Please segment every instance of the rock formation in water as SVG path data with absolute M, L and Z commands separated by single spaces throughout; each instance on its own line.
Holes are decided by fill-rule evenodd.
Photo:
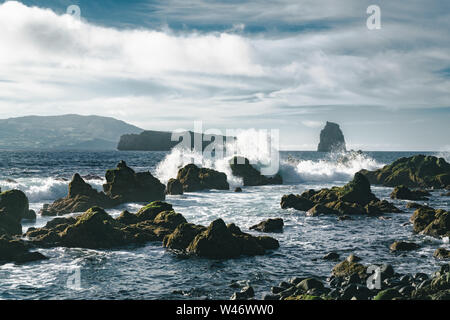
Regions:
M 368 178 L 371 184 L 382 185 L 390 187 L 395 187 L 401 185 L 412 188 L 420 187 L 425 188 L 431 187 L 436 188 L 444 188 L 450 185 L 450 164 L 445 161 L 445 159 L 432 156 L 418 155 L 411 157 L 403 157 L 393 162 L 393 163 L 375 171 L 361 170 L 360 172 Z
M 166 187 L 156 178 L 152 176 L 150 172 L 136 172 L 127 166 L 125 162 L 121 161 L 115 169 L 107 170 L 105 175 L 107 183 L 103 185 L 104 192 L 99 192 L 86 183 L 79 174 L 75 174 L 69 184 L 69 191 L 67 196 L 57 200 L 52 204 L 44 206 L 40 213 L 44 216 L 57 216 L 77 212 L 83 212 L 94 206 L 98 206 L 104 208 L 112 208 L 123 203 L 132 202 L 148 202 L 165 199 L 165 191 Z
M 242 178 L 244 186 L 252 186 L 273 185 L 277 185 L 283 183 L 281 175 L 277 174 L 272 177 L 267 177 L 263 175 L 256 169 L 252 166 L 247 158 L 241 157 L 233 157 L 230 161 L 230 165 L 233 175 Z
M 313 190 L 304 191 L 301 195 L 296 195 L 292 194 L 283 196 L 281 202 L 281 209 L 292 208 L 303 211 L 307 211 L 307 215 L 312 216 L 323 214 L 327 215 L 331 214 L 340 215 L 379 215 L 385 213 L 398 213 L 402 211 L 393 205 L 385 200 L 378 199 L 371 191 L 370 184 L 366 177 L 360 173 L 356 173 L 352 181 L 342 187 L 333 187 L 330 189 L 325 188 L 319 191 Z
M 194 192 L 204 190 L 209 190 L 213 189 L 220 190 L 229 190 L 229 186 L 226 174 L 209 168 L 200 168 L 194 164 L 189 164 L 179 170 L 176 179 L 171 179 L 167 190 L 169 194 L 182 194 L 182 192 Z M 182 186 L 182 190 L 180 190 L 180 185 Z
M 436 210 L 432 208 L 424 206 L 416 210 L 409 220 L 413 223 L 413 228 L 414 232 L 438 238 L 446 237 L 450 237 L 450 212 L 440 209 Z
M 344 136 L 338 124 L 326 121 L 326 125 L 320 134 L 320 140 L 317 151 L 323 152 L 346 151 L 346 146 Z
M 181 142 L 186 143 L 188 148 L 193 148 L 198 149 L 198 147 L 194 145 L 194 141 L 200 141 L 202 150 L 207 146 L 214 142 L 216 138 L 214 135 L 200 134 L 202 133 L 186 132 L 180 134 L 182 135 L 177 141 L 172 141 L 172 132 L 154 131 L 147 130 L 139 134 L 126 134 L 121 136 L 117 148 L 124 151 L 169 151 Z M 235 138 L 231 137 L 217 136 L 219 140 L 218 143 L 222 145 L 221 141 L 222 139 L 224 145 L 227 141 L 231 141 Z M 185 141 L 183 135 L 189 135 L 190 139 L 190 143 Z

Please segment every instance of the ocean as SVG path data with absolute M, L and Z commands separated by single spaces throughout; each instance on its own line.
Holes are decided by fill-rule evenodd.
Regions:
M 280 152 L 280 171 L 285 184 L 276 186 L 244 187 L 242 193 L 232 192 L 242 182 L 231 175 L 225 161 L 206 160 L 205 165 L 226 172 L 231 186 L 231 191 L 212 191 L 189 193 L 179 196 L 168 196 L 167 201 L 190 222 L 206 225 L 220 217 L 227 223 L 236 223 L 243 231 L 255 234 L 249 227 L 267 218 L 283 218 L 285 225 L 283 233 L 270 235 L 279 240 L 280 248 L 266 255 L 225 260 L 211 260 L 193 257 L 180 257 L 164 249 L 160 242 L 111 250 L 97 250 L 58 248 L 37 250 L 51 259 L 22 265 L 6 264 L 0 266 L 0 299 L 229 299 L 238 286 L 251 285 L 259 298 L 280 282 L 294 276 L 314 276 L 325 280 L 336 262 L 321 260 L 321 256 L 336 250 L 344 259 L 350 252 L 362 257 L 364 263 L 391 263 L 397 272 L 406 273 L 433 273 L 440 265 L 432 256 L 435 249 L 439 247 L 450 249 L 449 244 L 437 239 L 413 234 L 411 225 L 406 224 L 413 211 L 405 208 L 406 201 L 389 200 L 406 212 L 387 216 L 391 219 L 383 220 L 371 217 L 356 217 L 350 221 L 338 221 L 334 216 L 306 217 L 304 212 L 280 209 L 280 198 L 286 194 L 345 184 L 361 169 L 376 169 L 401 157 L 414 155 L 419 152 L 371 152 L 340 154 L 330 154 L 314 152 Z M 87 182 L 101 191 L 105 171 L 116 166 L 121 159 L 137 171 L 150 171 L 164 183 L 176 175 L 178 167 L 193 158 L 198 160 L 199 154 L 186 154 L 175 150 L 171 152 L 88 152 L 0 151 L 0 186 L 2 190 L 19 189 L 25 192 L 30 202 L 30 208 L 39 211 L 42 206 L 66 195 L 69 181 L 74 173 L 92 176 Z M 409 240 L 422 244 L 419 250 L 399 255 L 389 252 L 389 245 L 396 240 Z M 433 191 L 428 205 L 449 210 L 450 198 L 441 196 L 441 191 Z M 125 209 L 135 213 L 143 203 L 131 203 L 106 211 L 116 217 Z M 23 230 L 44 225 L 51 218 L 38 216 L 36 222 L 23 222 Z M 389 199 L 391 188 L 372 186 L 372 191 L 381 199 Z M 80 285 L 76 287 L 68 285 L 68 281 L 78 269 Z M 433 152 L 421 153 L 442 156 L 449 160 L 448 154 Z M 255 153 L 244 156 L 257 158 L 262 156 Z

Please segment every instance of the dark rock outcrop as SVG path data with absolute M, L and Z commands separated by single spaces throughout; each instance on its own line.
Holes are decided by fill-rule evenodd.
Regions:
M 345 277 L 350 276 L 354 274 L 356 274 L 362 279 L 366 278 L 367 276 L 367 267 L 358 262 L 362 259 L 352 254 L 351 253 L 346 259 L 335 266 L 332 270 L 332 275 L 336 277 Z
M 77 173 L 76 173 L 69 184 L 69 188 L 68 195 L 65 197 L 57 200 L 53 203 L 41 209 L 40 214 L 44 216 L 57 216 L 77 212 L 83 212 L 94 206 L 99 206 L 103 208 L 111 208 L 119 204 L 119 201 L 112 199 L 102 192 L 97 191 L 84 181 L 82 177 Z
M 414 201 L 424 200 L 428 200 L 427 196 L 431 196 L 432 195 L 428 192 L 423 190 L 411 190 L 407 187 L 402 185 L 402 186 L 396 186 L 390 196 L 393 199 L 411 200 Z
M 178 182 L 183 186 L 183 192 L 195 192 L 197 191 L 214 189 L 219 190 L 229 190 L 229 185 L 227 181 L 227 177 L 225 173 L 219 172 L 215 170 L 207 168 L 200 168 L 194 164 L 189 164 L 179 170 L 177 177 Z
M 34 212 L 30 212 L 28 199 L 22 191 L 18 190 L 11 190 L 0 193 L 0 235 L 4 234 L 13 235 L 17 235 L 22 233 L 22 229 L 21 222 L 22 219 L 28 219 L 33 216 Z
M 431 279 L 430 279 L 416 288 L 411 295 L 412 299 L 421 300 L 450 300 L 450 264 L 441 266 L 440 270 L 434 273 Z
M 423 234 L 438 238 L 450 236 L 450 212 L 440 209 L 435 210 L 435 209 L 428 207 L 421 207 L 414 212 L 410 219 L 413 225 L 414 232 Z
M 395 242 L 391 244 L 390 249 L 392 252 L 405 251 L 410 251 L 418 249 L 420 247 L 418 244 L 410 242 L 400 241 L 395 241 Z
M 368 178 L 371 184 L 382 185 L 390 187 L 400 186 L 402 185 L 411 188 L 444 188 L 450 184 L 450 164 L 446 162 L 443 158 L 438 158 L 433 156 L 417 155 L 409 158 L 404 157 L 397 160 L 391 164 L 375 171 L 361 170 L 360 172 Z
M 242 177 L 244 186 L 252 186 L 273 185 L 277 185 L 283 183 L 281 175 L 277 174 L 272 177 L 267 177 L 263 175 L 256 169 L 252 166 L 247 158 L 241 157 L 233 157 L 230 161 L 230 165 L 233 175 L 237 177 Z
M 129 168 L 124 161 L 121 161 L 115 169 L 107 170 L 105 177 L 106 177 L 106 184 L 103 185 L 104 192 L 111 198 L 119 203 L 134 202 L 148 202 L 165 199 L 165 185 L 163 184 L 149 172 L 140 172 L 136 173 L 133 169 Z
M 262 232 L 268 232 L 266 233 L 273 232 L 282 232 L 284 224 L 283 219 L 279 218 L 275 218 L 277 219 L 270 219 L 263 221 L 256 225 L 251 226 L 249 230 L 254 230 Z
M 346 146 L 344 136 L 338 124 L 326 121 L 326 125 L 320 134 L 320 140 L 317 151 L 322 152 L 333 152 L 346 151 Z
M 12 238 L 12 237 L 5 235 L 0 236 L 0 263 L 5 263 L 14 262 L 20 264 L 47 259 L 45 256 L 38 252 L 29 252 L 29 249 L 25 242 L 21 240 Z
M 170 195 L 182 195 L 183 193 L 183 186 L 179 180 L 177 179 L 170 179 L 167 184 L 167 188 L 166 193 Z
M 172 234 L 167 236 L 163 242 L 164 246 L 175 250 L 202 257 L 222 259 L 233 258 L 243 255 L 263 255 L 268 250 L 275 249 L 279 247 L 278 241 L 270 237 L 255 237 L 242 232 L 238 227 L 233 224 L 227 226 L 222 219 L 217 219 L 211 223 L 208 228 L 190 224 L 183 224 L 178 226 Z
M 436 249 L 433 255 L 436 258 L 442 260 L 450 260 L 450 250 L 448 250 L 444 248 L 439 248 L 437 249 Z
M 135 215 L 125 211 L 116 219 L 107 214 L 102 208 L 98 207 L 91 208 L 76 218 L 71 217 L 67 218 L 56 218 L 50 221 L 42 228 L 30 228 L 25 235 L 30 239 L 30 243 L 40 246 L 51 247 L 56 246 L 90 248 L 94 249 L 101 248 L 110 248 L 123 246 L 133 244 L 139 244 L 151 241 L 162 241 L 165 236 L 173 232 L 178 225 L 186 222 L 183 216 L 171 210 L 165 209 L 172 209 L 171 205 L 164 202 L 157 201 L 143 208 Z
M 397 213 L 402 211 L 385 200 L 381 201 L 371 192 L 370 184 L 365 176 L 357 172 L 352 181 L 342 187 L 334 187 L 330 189 L 325 188 L 319 191 L 311 190 L 306 191 L 299 195 L 292 194 L 283 196 L 281 202 L 282 209 L 291 208 L 303 211 L 307 211 L 307 215 L 314 216 L 321 214 L 354 215 L 379 215 L 385 213 Z

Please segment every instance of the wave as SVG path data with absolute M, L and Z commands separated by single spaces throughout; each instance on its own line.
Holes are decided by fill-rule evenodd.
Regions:
M 279 152 L 272 147 L 270 141 L 262 139 L 261 132 L 254 130 L 249 130 L 239 133 L 235 142 L 226 145 L 227 154 L 213 158 L 203 156 L 201 152 L 179 148 L 174 149 L 156 166 L 156 175 L 164 184 L 171 178 L 175 178 L 179 169 L 190 163 L 194 163 L 200 166 L 217 170 L 226 173 L 231 186 L 242 186 L 242 178 L 233 176 L 229 164 L 230 159 L 235 155 L 243 156 L 249 159 L 253 166 L 260 170 L 270 164 L 275 159 L 279 162 L 279 172 L 282 176 L 285 183 L 327 182 L 342 181 L 347 181 L 351 179 L 356 172 L 362 169 L 375 170 L 385 165 L 378 162 L 368 155 L 361 152 L 353 152 L 332 153 L 324 155 L 317 154 L 320 158 L 309 160 L 302 159 L 298 152 L 286 159 L 280 159 L 277 157 L 273 157 L 274 152 Z
M 17 189 L 23 191 L 27 196 L 30 202 L 39 202 L 52 201 L 66 196 L 68 192 L 68 186 L 69 182 L 62 179 L 49 177 L 45 178 L 38 178 L 20 178 L 13 180 L 0 180 L 0 186 L 3 191 L 13 189 Z M 102 184 L 105 183 L 101 180 L 89 180 L 88 183 L 94 188 L 98 190 L 102 190 Z

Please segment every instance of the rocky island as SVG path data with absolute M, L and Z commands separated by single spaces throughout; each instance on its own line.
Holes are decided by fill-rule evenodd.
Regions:
M 331 122 L 326 121 L 326 125 L 320 134 L 320 140 L 317 151 L 320 152 L 333 152 L 346 151 L 346 145 L 345 141 L 344 136 L 338 124 Z

